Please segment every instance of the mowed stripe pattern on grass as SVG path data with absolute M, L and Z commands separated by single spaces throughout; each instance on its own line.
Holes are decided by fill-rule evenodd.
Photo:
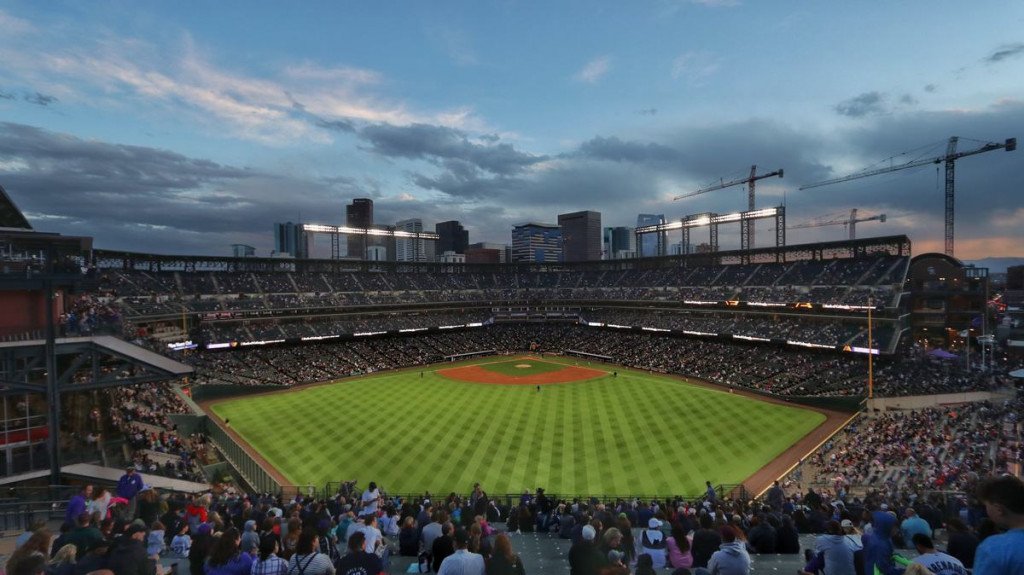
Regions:
M 545 387 L 538 393 L 533 387 L 474 384 L 448 380 L 428 371 L 383 374 L 281 393 L 227 401 L 213 405 L 214 414 L 231 420 L 231 427 L 295 484 L 319 484 L 357 477 L 363 484 L 373 479 L 392 492 L 461 492 L 478 480 L 492 493 L 511 493 L 540 486 L 556 494 L 698 494 L 706 479 L 716 483 L 740 483 L 825 420 L 823 415 L 810 410 L 773 404 L 684 383 L 679 379 L 620 370 L 618 376 Z

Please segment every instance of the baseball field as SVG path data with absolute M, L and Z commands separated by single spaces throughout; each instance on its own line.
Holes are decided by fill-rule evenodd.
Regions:
M 825 422 L 826 416 L 816 411 L 769 402 L 691 383 L 681 379 L 568 358 L 499 357 L 351 378 L 337 382 L 212 403 L 211 410 L 219 419 L 229 419 L 233 433 L 291 483 L 323 486 L 326 482 L 358 478 L 362 486 L 373 480 L 391 492 L 462 492 L 478 481 L 491 493 L 512 493 L 539 487 L 560 494 L 702 494 L 705 479 L 717 485 L 742 482 Z

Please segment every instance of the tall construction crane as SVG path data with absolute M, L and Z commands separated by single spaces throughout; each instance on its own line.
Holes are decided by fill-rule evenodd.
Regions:
M 955 161 L 961 158 L 1000 149 L 1010 152 L 1016 150 L 1016 138 L 1008 138 L 1002 143 L 992 142 L 986 143 L 980 147 L 972 150 L 957 152 L 958 136 L 949 137 L 946 153 L 940 156 L 909 161 L 905 163 L 877 169 L 868 170 L 841 177 L 801 186 L 798 190 L 804 190 L 896 171 L 932 164 L 945 163 L 945 254 L 952 258 L 954 254 L 954 210 L 955 188 Z
M 879 221 L 885 223 L 887 216 L 883 214 L 858 217 L 858 208 L 852 208 L 847 219 L 840 219 L 840 215 L 830 216 L 826 216 L 810 221 L 790 226 L 789 229 L 794 229 L 820 227 L 834 225 L 843 225 L 848 226 L 850 240 L 856 239 L 856 225 L 858 222 Z
M 742 184 L 748 184 L 748 210 L 752 212 L 755 208 L 755 181 L 776 176 L 780 178 L 784 177 L 784 169 L 780 169 L 764 174 L 758 175 L 756 172 L 757 166 L 752 164 L 749 176 L 745 178 L 733 180 L 727 182 L 722 180 L 717 184 L 702 188 L 690 193 L 674 197 L 673 201 L 684 199 L 709 192 Z M 750 242 L 750 247 L 754 247 L 754 220 L 750 219 L 745 222 L 747 229 L 747 236 Z

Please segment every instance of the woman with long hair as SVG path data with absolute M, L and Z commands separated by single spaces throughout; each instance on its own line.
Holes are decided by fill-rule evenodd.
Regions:
M 95 487 L 92 499 L 87 502 L 86 510 L 93 517 L 94 525 L 98 525 L 102 520 L 108 518 L 108 512 L 111 505 L 112 495 L 109 490 L 103 487 Z
M 47 575 L 74 575 L 76 568 L 76 561 L 77 549 L 74 544 L 69 543 L 62 546 L 56 553 L 47 568 Z
M 419 533 L 416 527 L 415 519 L 411 516 L 406 516 L 399 533 L 399 553 L 403 556 L 417 556 L 419 552 Z
M 681 568 L 690 569 L 693 565 L 693 557 L 691 551 L 691 543 L 687 536 L 681 523 L 676 522 L 671 525 L 671 536 L 666 540 L 667 555 L 669 566 L 676 569 Z
M 279 545 L 276 537 L 272 534 L 261 537 L 259 548 L 259 554 L 257 558 L 254 562 L 251 569 L 251 575 L 286 575 L 288 568 L 288 562 L 277 556 Z
M 292 555 L 296 552 L 298 541 L 303 531 L 301 520 L 297 517 L 293 517 L 288 520 L 286 525 L 287 529 L 287 534 L 283 537 L 281 547 L 281 556 L 286 559 L 290 559 Z
M 13 552 L 9 558 L 5 566 L 6 573 L 15 573 L 19 565 L 29 562 L 32 557 L 42 557 L 46 561 L 50 555 L 50 549 L 53 537 L 51 532 L 47 529 L 43 528 L 35 531 L 29 539 L 20 547 Z
M 295 552 L 290 559 L 288 565 L 288 575 L 335 575 L 335 569 L 328 555 L 318 552 L 318 535 L 314 529 L 304 529 L 298 539 Z
M 619 550 L 623 552 L 624 556 L 623 562 L 627 565 L 634 561 L 637 555 L 635 545 L 635 539 L 632 530 L 632 525 L 626 513 L 620 513 L 617 517 L 615 525 L 622 535 L 622 541 Z
M 204 568 L 205 575 L 249 575 L 254 558 L 248 553 L 242 553 L 240 549 L 241 536 L 239 531 L 233 527 L 229 527 L 213 545 L 211 552 Z
M 521 560 L 518 555 L 513 552 L 510 538 L 504 533 L 500 533 L 495 538 L 493 552 L 492 556 L 486 561 L 486 575 L 525 575 L 525 571 Z

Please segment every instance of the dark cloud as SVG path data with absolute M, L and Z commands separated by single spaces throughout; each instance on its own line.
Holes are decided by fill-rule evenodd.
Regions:
M 935 84 L 929 83 L 931 84 L 924 85 L 923 90 L 928 93 L 934 93 L 938 91 L 938 86 Z
M 679 152 L 667 146 L 651 142 L 624 141 L 615 136 L 609 137 L 602 137 L 598 136 L 582 144 L 578 151 L 580 155 L 591 158 L 621 162 L 645 163 L 650 162 L 671 162 L 680 160 Z
M 448 127 L 424 124 L 414 124 L 407 126 L 396 126 L 388 124 L 378 124 L 364 127 L 359 133 L 361 139 L 369 145 L 369 150 L 380 155 L 393 158 L 420 159 L 436 163 L 451 159 L 457 159 L 469 162 L 481 169 L 493 174 L 507 176 L 521 172 L 525 168 L 543 161 L 548 158 L 523 152 L 506 143 L 497 143 L 492 139 L 485 139 L 483 143 L 476 143 L 470 140 L 464 132 Z
M 658 110 L 655 108 L 646 108 L 637 111 L 637 114 L 645 116 L 653 116 L 657 114 Z
M 0 99 L 8 100 L 12 100 L 15 98 L 15 94 L 1 90 L 0 91 Z
M 912 106 L 917 105 L 918 101 L 915 97 L 910 94 L 903 94 L 900 98 L 900 103 L 908 106 Z
M 45 107 L 58 101 L 56 97 L 38 92 L 24 94 L 23 98 L 26 102 Z
M 1019 43 L 1014 43 L 1002 45 L 984 58 L 984 61 L 988 63 L 997 63 L 1002 61 L 1020 56 L 1024 53 L 1024 43 L 1018 42 Z
M 355 127 L 354 123 L 346 119 L 339 119 L 329 120 L 308 111 L 305 105 L 294 98 L 291 93 L 286 91 L 285 94 L 290 102 L 292 115 L 317 127 L 331 131 L 346 133 L 351 133 L 355 131 Z
M 834 110 L 840 115 L 855 118 L 859 118 L 870 115 L 875 115 L 884 112 L 883 102 L 886 96 L 876 91 L 866 92 L 842 102 L 834 106 Z

